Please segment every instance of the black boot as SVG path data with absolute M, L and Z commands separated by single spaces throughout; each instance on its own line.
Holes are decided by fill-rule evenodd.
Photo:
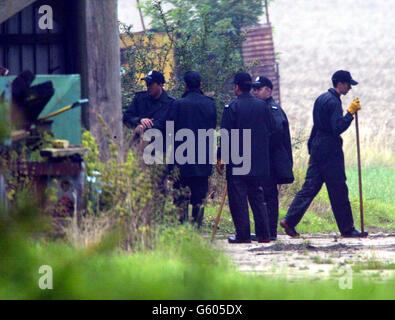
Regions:
M 369 236 L 367 231 L 362 232 L 354 228 L 349 231 L 342 234 L 342 237 L 349 238 L 360 238 Z
M 251 239 L 241 239 L 237 237 L 237 235 L 233 236 L 228 238 L 228 243 L 234 244 L 245 243 L 251 243 Z
M 285 219 L 284 219 L 280 222 L 280 226 L 283 228 L 287 235 L 288 235 L 293 238 L 301 236 L 300 235 L 298 232 L 297 233 L 294 227 L 289 226 Z

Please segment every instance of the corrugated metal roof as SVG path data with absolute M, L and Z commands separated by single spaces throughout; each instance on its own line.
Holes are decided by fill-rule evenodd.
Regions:
M 279 69 L 275 57 L 275 53 L 272 32 L 272 28 L 270 23 L 267 23 L 245 28 L 242 30 L 247 32 L 246 39 L 243 44 L 242 50 L 244 63 L 246 66 L 251 65 L 255 62 L 259 62 L 257 66 L 251 70 L 254 79 L 258 76 L 264 76 L 270 79 L 273 83 L 273 91 L 272 95 L 276 102 L 281 103 L 280 94 Z

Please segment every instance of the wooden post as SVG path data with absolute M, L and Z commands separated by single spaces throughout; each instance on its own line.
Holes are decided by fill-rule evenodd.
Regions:
M 105 160 L 108 156 L 107 141 L 102 132 L 103 126 L 99 120 L 98 115 L 102 117 L 107 124 L 107 128 L 111 135 L 111 138 L 121 149 L 123 144 L 121 96 L 120 55 L 120 46 L 117 7 L 117 0 L 80 0 L 79 9 L 80 31 L 81 32 L 79 45 L 81 53 L 80 65 L 82 82 L 82 88 L 83 98 L 89 98 L 89 106 L 84 108 L 82 114 L 82 119 L 84 127 L 88 128 L 96 139 L 99 145 L 99 150 Z

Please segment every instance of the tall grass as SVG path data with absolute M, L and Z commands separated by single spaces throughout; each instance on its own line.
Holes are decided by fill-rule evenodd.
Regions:
M 326 281 L 309 280 L 297 281 L 289 281 L 285 275 L 276 279 L 266 276 L 259 276 L 240 273 L 223 255 L 212 248 L 208 241 L 203 239 L 188 226 L 168 229 L 161 236 L 155 250 L 143 253 L 139 252 L 132 255 L 115 251 L 111 239 L 106 239 L 101 245 L 94 248 L 76 249 L 63 243 L 31 242 L 21 233 L 11 241 L 11 229 L 18 230 L 18 226 L 9 220 L 4 224 L 2 219 L 0 224 L 2 233 L 0 237 L 1 242 L 0 249 L 1 257 L 0 294 L 3 299 L 266 299 L 394 299 L 393 280 L 383 283 L 375 283 L 358 276 L 353 278 L 353 290 L 340 290 L 338 275 Z M 38 285 L 41 275 L 38 271 L 41 265 L 51 266 L 53 273 L 53 289 L 41 290 Z

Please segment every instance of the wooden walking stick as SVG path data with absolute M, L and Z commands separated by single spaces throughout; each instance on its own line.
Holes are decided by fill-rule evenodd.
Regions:
M 143 134 L 137 132 L 139 131 L 135 130 L 134 131 L 131 138 L 131 143 L 132 145 L 135 139 L 139 139 L 138 146 L 138 152 L 141 153 L 143 152 Z
M 359 182 L 359 186 L 360 206 L 360 211 L 361 227 L 361 231 L 363 235 L 364 233 L 364 229 L 363 210 L 363 206 L 362 187 L 362 183 L 361 166 L 360 147 L 359 129 L 358 118 L 358 112 L 356 112 L 355 115 L 356 130 L 357 148 L 358 168 Z
M 213 241 L 215 236 L 220 219 L 222 211 L 225 201 L 227 193 L 227 183 L 225 183 L 225 188 L 224 186 L 223 194 L 221 202 L 216 219 L 215 220 L 215 224 L 212 233 L 211 242 Z

